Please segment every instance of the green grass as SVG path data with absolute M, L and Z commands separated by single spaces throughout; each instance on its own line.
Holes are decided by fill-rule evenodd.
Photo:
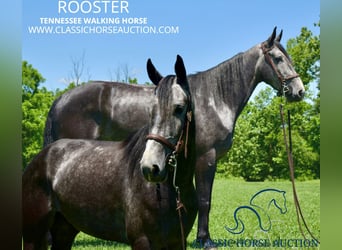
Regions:
M 282 239 L 282 244 L 286 244 L 287 249 L 303 249 L 308 249 L 304 247 L 300 248 L 300 243 L 304 244 L 302 235 L 299 230 L 295 209 L 293 201 L 292 187 L 290 181 L 268 182 L 246 182 L 239 180 L 234 180 L 216 179 L 214 183 L 212 202 L 212 206 L 210 214 L 210 230 L 212 239 L 227 245 L 219 247 L 219 249 L 286 249 L 283 247 L 276 247 L 272 246 L 275 240 Z M 235 226 L 233 217 L 235 209 L 244 205 L 249 205 L 249 201 L 254 194 L 266 188 L 273 188 L 286 191 L 286 196 L 287 212 L 284 214 L 280 214 L 278 209 L 272 205 L 267 212 L 271 220 L 272 228 L 267 232 L 260 230 L 256 215 L 246 209 L 238 211 L 245 226 L 244 232 L 237 235 L 232 234 L 225 230 L 225 226 Z M 298 196 L 303 214 L 310 229 L 313 233 L 315 237 L 320 238 L 320 180 L 314 181 L 296 182 Z M 74 242 L 73 249 L 78 250 L 84 250 L 131 249 L 128 246 L 112 242 L 100 240 L 82 233 L 80 233 Z M 197 227 L 197 219 L 187 239 L 188 245 L 188 249 L 196 249 L 193 243 L 196 237 Z M 252 244 L 253 239 L 258 241 L 258 244 L 262 243 L 261 247 L 254 247 L 247 244 Z M 267 217 L 260 214 L 262 221 L 267 221 Z M 271 246 L 264 247 L 264 242 L 270 242 Z M 268 204 L 268 200 L 264 200 L 264 204 Z M 307 233 L 307 239 L 312 239 Z M 309 249 L 319 249 L 311 246 Z M 230 243 L 230 247 L 226 246 Z M 294 246 L 297 242 L 297 247 Z

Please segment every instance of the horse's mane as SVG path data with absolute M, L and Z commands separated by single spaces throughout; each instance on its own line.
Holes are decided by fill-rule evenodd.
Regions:
M 230 58 L 207 70 L 199 72 L 198 73 L 189 75 L 189 78 L 193 78 L 197 81 L 210 80 L 210 78 L 217 78 L 217 73 L 223 70 L 228 71 L 229 71 L 229 75 L 231 79 L 239 79 L 242 73 L 241 68 L 243 68 L 243 57 L 244 53 L 241 52 Z
M 146 143 L 146 136 L 148 133 L 149 129 L 149 125 L 145 125 L 145 126 L 141 128 L 137 131 L 132 133 L 124 140 L 122 144 L 125 158 L 123 160 L 127 162 L 129 166 L 129 170 L 130 176 L 132 176 L 141 159 L 143 153 L 145 149 Z
M 246 53 L 239 53 L 231 58 L 205 71 L 199 72 L 195 74 L 189 75 L 191 93 L 195 94 L 198 90 L 202 93 L 214 93 L 214 94 L 222 97 L 222 100 L 232 101 L 240 96 L 241 94 L 239 91 L 240 85 L 248 81 L 244 81 L 249 77 L 245 72 L 255 72 L 252 70 L 246 70 L 249 66 L 244 59 Z M 252 63 L 249 67 L 253 67 Z
M 232 81 L 237 82 L 238 79 L 243 79 L 244 77 L 243 73 L 242 68 L 246 71 L 246 66 L 249 66 L 244 64 L 243 56 L 246 54 L 247 50 L 246 52 L 242 52 L 238 53 L 232 57 L 207 70 L 198 72 L 194 74 L 189 75 L 190 78 L 194 78 L 197 82 L 200 82 L 204 80 L 210 80 L 210 78 L 217 77 L 217 72 L 223 69 L 229 72 L 227 72 L 229 76 Z M 274 43 L 279 50 L 292 62 L 290 56 L 280 42 L 276 41 L 274 41 Z M 252 50 L 255 46 L 251 48 Z

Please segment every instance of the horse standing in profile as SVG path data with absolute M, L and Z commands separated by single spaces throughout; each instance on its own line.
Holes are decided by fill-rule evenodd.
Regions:
M 217 160 L 229 150 L 232 144 L 235 124 L 239 115 L 244 108 L 258 83 L 265 82 L 277 90 L 280 95 L 284 95 L 288 101 L 299 101 L 303 99 L 305 91 L 304 85 L 295 70 L 288 54 L 280 43 L 282 32 L 277 36 L 275 27 L 270 37 L 266 40 L 208 70 L 188 76 L 190 90 L 192 94 L 194 108 L 196 113 L 195 119 L 196 143 L 195 150 L 196 160 L 195 175 L 196 187 L 199 209 L 197 239 L 204 243 L 204 246 L 210 248 L 212 244 L 208 226 L 212 187 L 216 169 Z M 103 140 L 121 140 L 125 138 L 133 131 L 148 123 L 148 116 L 154 101 L 149 97 L 153 94 L 154 88 L 150 86 L 140 86 L 106 82 L 93 82 L 68 91 L 55 101 L 49 112 L 44 133 L 44 144 L 46 145 L 60 138 L 85 138 Z M 158 83 L 162 77 L 157 70 L 150 70 L 149 77 L 154 84 Z M 151 63 L 148 67 L 154 67 Z
M 99 238 L 126 243 L 134 249 L 172 249 L 177 250 L 185 248 L 185 240 L 193 225 L 197 212 L 197 200 L 193 183 L 194 169 L 194 124 L 190 122 L 192 113 L 192 101 L 182 58 L 178 56 L 175 66 L 176 76 L 168 76 L 161 79 L 150 98 L 154 100 L 149 123 L 124 141 L 118 142 L 77 139 L 62 139 L 48 145 L 32 161 L 25 170 L 22 181 L 23 235 L 24 249 L 47 249 L 47 235 L 50 231 L 53 249 L 70 249 L 76 235 L 81 231 Z M 185 206 L 186 212 L 182 211 Z

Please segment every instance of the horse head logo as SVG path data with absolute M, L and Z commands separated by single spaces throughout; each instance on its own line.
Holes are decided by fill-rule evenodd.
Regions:
M 245 230 L 245 226 L 242 220 L 239 216 L 239 212 L 243 210 L 251 211 L 256 217 L 258 221 L 259 226 L 262 231 L 267 232 L 271 229 L 272 225 L 271 220 L 267 212 L 273 204 L 279 211 L 281 215 L 287 213 L 286 200 L 286 192 L 281 190 L 275 189 L 263 189 L 252 196 L 250 200 L 249 205 L 239 206 L 234 212 L 234 216 L 235 226 L 231 227 L 225 226 L 225 229 L 229 232 L 233 234 L 240 234 Z

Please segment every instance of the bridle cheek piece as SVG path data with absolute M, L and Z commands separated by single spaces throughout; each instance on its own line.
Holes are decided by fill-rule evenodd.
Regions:
M 277 68 L 270 56 L 268 52 L 272 50 L 275 45 L 267 49 L 263 43 L 261 46 L 261 49 L 264 55 L 266 60 L 270 65 L 276 74 L 278 79 L 281 83 L 282 85 L 282 89 L 278 91 L 278 96 L 281 96 L 286 94 L 290 90 L 286 82 L 295 78 L 299 77 L 299 74 L 295 74 L 287 77 L 283 77 L 279 70 Z
M 145 139 L 148 140 L 153 140 L 157 142 L 170 149 L 171 153 L 166 157 L 166 160 L 167 164 L 174 168 L 177 164 L 177 159 L 176 159 L 179 153 L 183 150 L 184 150 L 184 155 L 185 159 L 187 159 L 188 153 L 188 147 L 187 149 L 188 141 L 190 124 L 192 120 L 191 98 L 189 96 L 189 100 L 188 109 L 186 113 L 186 121 L 180 134 L 179 138 L 176 143 L 177 144 L 172 144 L 168 139 L 162 136 L 155 134 L 150 134 L 146 135 Z
M 187 146 L 188 142 L 188 138 L 190 123 L 192 119 L 192 111 L 190 107 L 190 103 L 188 106 L 188 110 L 186 114 L 186 121 L 180 134 L 179 138 L 176 143 L 177 144 L 172 144 L 169 140 L 162 136 L 155 134 L 149 134 L 144 138 L 147 140 L 153 140 L 161 144 L 170 149 L 172 153 L 168 155 L 167 159 L 168 165 L 173 166 L 172 162 L 178 154 L 180 152 L 184 149 L 184 155 L 186 159 L 188 154 Z

